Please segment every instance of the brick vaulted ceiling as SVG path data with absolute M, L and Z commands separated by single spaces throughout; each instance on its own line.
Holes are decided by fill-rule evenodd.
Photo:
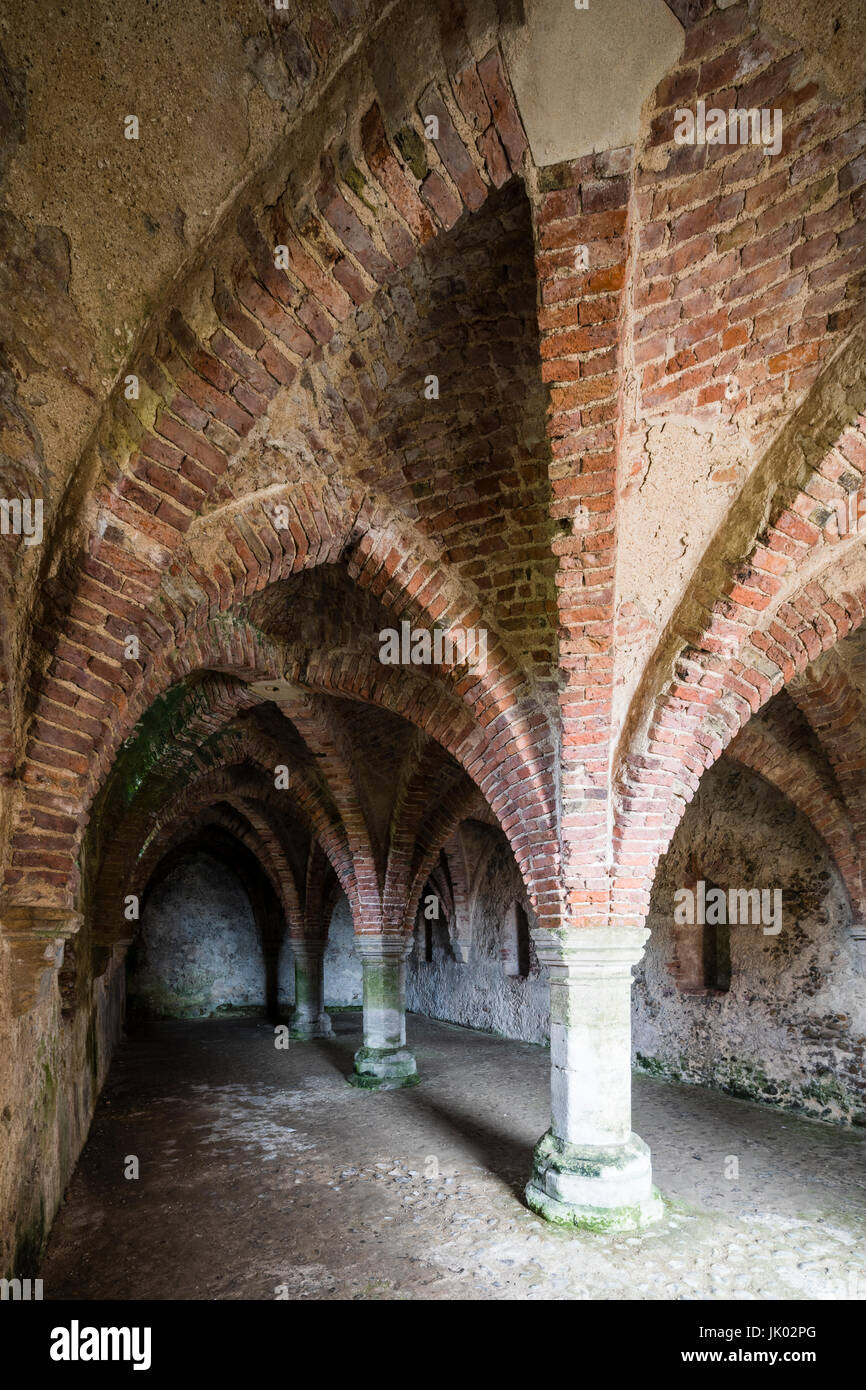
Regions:
M 507 835 L 540 922 L 642 921 L 656 864 L 705 768 L 724 752 L 781 785 L 825 835 L 860 913 L 862 680 L 855 642 L 866 594 L 858 505 L 866 492 L 863 298 L 866 140 L 854 1 L 834 5 L 831 26 L 797 3 L 673 3 L 677 46 L 623 145 L 589 151 L 567 130 L 574 157 L 545 165 L 524 133 L 516 72 L 533 7 L 489 2 L 229 4 L 203 18 L 187 5 L 74 6 L 46 37 L 39 6 L 19 0 L 0 34 L 0 186 L 3 497 L 43 499 L 43 541 L 5 535 L 0 630 L 3 915 L 82 913 L 101 945 L 123 936 L 119 904 L 185 836 L 233 834 L 261 863 L 295 933 L 321 933 L 338 887 L 349 896 L 357 930 L 408 929 L 420 894 L 462 820 L 493 818 Z M 377 633 L 402 621 L 487 630 L 487 668 L 383 666 Z M 780 149 L 675 143 L 675 112 L 700 100 L 722 109 L 764 107 L 783 114 Z M 139 139 L 123 138 L 128 114 L 139 117 Z M 800 760 L 796 787 L 778 752 Z

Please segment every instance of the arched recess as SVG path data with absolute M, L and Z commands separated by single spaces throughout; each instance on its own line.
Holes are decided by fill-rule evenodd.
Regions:
M 775 736 L 774 732 L 753 717 L 725 750 L 725 757 L 751 770 L 779 789 L 812 825 L 825 844 L 840 873 L 846 888 L 853 920 L 860 921 L 863 916 L 863 895 L 858 838 L 844 802 L 826 775 L 822 776 L 820 765 Z
M 403 826 L 404 806 L 398 806 L 393 841 L 405 863 L 400 873 L 402 887 L 388 907 L 395 928 L 410 928 L 414 905 L 441 844 L 478 798 L 479 792 L 454 763 L 446 758 L 437 744 L 427 738 L 425 746 L 444 779 L 433 796 L 424 763 L 417 792 L 409 798 L 417 813 Z M 163 805 L 160 797 L 173 783 L 161 779 L 158 766 L 139 792 L 131 820 L 120 825 L 104 866 L 96 896 L 98 921 L 117 920 L 119 874 L 149 835 L 159 848 L 158 827 L 172 827 L 179 813 L 188 811 L 195 797 L 213 798 L 219 793 L 231 801 L 246 790 L 222 773 L 212 771 L 201 780 Z M 231 726 L 235 712 L 267 704 L 267 687 L 251 701 L 249 686 L 231 686 L 227 677 L 223 676 L 196 688 L 198 718 L 219 746 L 219 757 L 228 764 L 245 758 L 257 765 L 261 785 L 256 794 L 279 816 L 282 793 L 273 789 L 274 766 L 285 758 L 285 747 L 250 724 L 243 731 Z M 302 807 L 311 819 L 311 831 L 329 854 L 353 909 L 356 923 L 367 920 L 357 895 L 351 847 L 343 837 L 335 804 L 332 812 L 315 797 L 315 789 L 305 788 L 303 768 L 292 775 Z M 216 754 L 190 739 L 186 762 L 194 770 L 202 763 L 209 765 Z M 185 784 L 184 766 L 172 755 L 170 768 L 175 783 Z M 219 709 L 211 711 L 199 692 L 214 689 Z M 148 791 L 149 782 L 155 778 L 155 791 Z M 402 712 L 412 718 L 412 709 L 403 707 Z M 321 764 L 317 762 L 316 775 L 321 780 Z M 418 810 L 427 811 L 426 820 L 417 815 Z M 182 711 L 179 716 L 182 726 L 187 722 Z
M 148 875 L 141 900 L 141 914 L 132 937 L 126 959 L 127 968 L 128 998 L 135 1011 L 152 992 L 143 982 L 171 985 L 161 978 L 167 965 L 170 975 L 186 975 L 186 950 L 179 959 L 175 948 L 165 960 L 152 962 L 150 970 L 143 969 L 142 950 L 147 951 L 147 927 L 155 896 L 164 884 L 186 868 L 202 873 L 201 859 L 231 874 L 250 906 L 261 953 L 261 998 L 255 993 L 242 1001 L 247 1007 L 263 1006 L 268 1017 L 277 1018 L 279 1011 L 278 970 L 279 951 L 285 936 L 285 916 L 271 876 L 259 854 L 235 835 L 231 816 L 221 816 L 218 809 L 210 816 L 206 815 L 171 838 L 170 846 L 162 853 Z M 209 965 L 209 921 L 205 921 L 201 937 L 194 936 L 186 944 Z M 244 970 L 254 977 L 247 982 L 254 985 L 257 961 L 248 951 L 242 951 Z M 218 989 L 226 984 L 218 953 L 211 987 Z M 174 920 L 167 934 L 169 942 L 176 941 Z M 199 882 L 199 888 L 209 892 L 209 878 Z M 225 997 L 210 1002 L 222 1006 L 227 1002 Z M 223 967 L 231 961 L 231 948 L 228 959 L 222 958 Z M 222 901 L 218 894 L 214 901 L 218 907 Z
M 324 808 L 298 774 L 284 791 L 275 789 L 272 762 L 274 748 L 265 741 L 241 734 L 227 745 L 223 761 L 185 787 L 153 817 L 147 810 L 135 817 L 123 835 L 126 863 L 131 856 L 136 864 L 129 878 L 131 893 L 142 889 L 148 873 L 176 832 L 177 825 L 220 802 L 238 810 L 261 846 L 265 861 L 272 863 L 275 882 L 291 931 L 304 935 L 303 880 L 286 840 L 296 815 L 307 828 L 305 839 L 319 838 L 343 889 L 351 899 L 356 887 L 346 846 Z M 118 859 L 114 856 L 104 862 L 94 896 L 97 906 L 96 919 L 101 923 L 118 922 L 119 884 L 127 884 L 126 876 L 118 878 Z
M 713 764 L 748 720 L 798 672 L 804 670 L 810 660 L 854 631 L 866 615 L 866 551 L 861 547 L 815 579 L 811 579 L 750 633 L 727 659 L 701 652 L 684 654 L 676 664 L 680 681 L 663 697 L 649 735 L 646 754 L 633 754 L 623 774 L 615 886 L 617 916 L 626 921 L 641 923 L 648 911 L 650 890 L 658 858 L 664 852 L 704 770 Z
M 251 796 L 243 794 L 243 789 L 226 790 L 219 800 L 214 800 L 216 793 L 212 786 L 197 788 L 197 795 L 189 798 L 185 812 L 180 818 L 167 822 L 162 830 L 150 839 L 129 880 L 129 891 L 135 893 L 143 904 L 156 868 L 181 842 L 210 825 L 221 827 L 255 856 L 270 882 L 283 914 L 287 930 L 299 936 L 303 934 L 304 914 L 300 894 L 304 887 L 296 882 L 295 871 L 278 834 Z
M 315 940 L 327 940 L 332 915 L 341 891 L 341 885 L 331 863 L 318 840 L 313 840 L 310 845 L 306 872 L 303 929 L 303 935 Z

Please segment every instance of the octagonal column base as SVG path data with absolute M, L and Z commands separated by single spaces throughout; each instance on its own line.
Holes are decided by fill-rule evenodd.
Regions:
M 574 1145 L 558 1139 L 548 1130 L 534 1149 L 532 1175 L 525 1191 L 527 1203 L 533 1211 L 555 1224 L 601 1232 L 641 1230 L 659 1220 L 664 1212 L 662 1199 L 652 1184 L 650 1149 L 638 1135 L 632 1133 L 624 1144 L 610 1146 Z
M 347 1079 L 351 1085 L 368 1090 L 384 1090 L 397 1089 L 415 1085 L 419 1083 L 415 1058 L 407 1048 L 382 1048 L 362 1047 L 355 1054 L 355 1070 Z

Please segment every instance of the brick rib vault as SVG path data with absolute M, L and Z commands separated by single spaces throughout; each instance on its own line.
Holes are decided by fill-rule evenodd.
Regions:
M 762 20 L 761 5 L 660 4 L 651 10 L 669 41 L 615 146 L 560 121 L 554 162 L 520 62 L 533 25 L 495 21 L 483 3 L 405 19 L 401 48 L 370 21 L 369 43 L 350 27 L 329 46 L 277 14 L 268 31 L 283 52 L 318 51 L 318 61 L 296 65 L 283 138 L 163 287 L 101 395 L 85 379 L 78 454 L 53 477 L 36 447 L 18 449 L 4 485 L 10 496 L 46 495 L 45 543 L 3 538 L 9 597 L 2 614 L 3 932 L 9 1022 L 24 1049 L 23 1021 L 61 991 L 72 1025 L 68 1085 L 84 1052 L 95 982 L 117 972 L 154 871 L 187 838 L 214 826 L 260 864 L 296 945 L 302 1034 L 324 1029 L 320 958 L 337 894 L 347 895 L 370 990 L 354 1081 L 368 1087 L 416 1080 L 402 1025 L 402 961 L 421 898 L 432 883 L 458 919 L 468 892 L 458 847 L 461 822 L 488 817 L 502 828 L 526 885 L 538 954 L 550 970 L 554 1122 L 536 1152 L 528 1200 L 551 1219 L 635 1226 L 658 1215 L 646 1146 L 629 1130 L 628 1027 L 630 968 L 639 959 L 655 869 L 702 774 L 725 750 L 796 796 L 840 865 L 856 928 L 862 921 L 859 699 L 829 650 L 863 621 L 866 575 L 859 521 L 866 492 L 862 306 L 865 128 L 861 97 L 833 91 L 811 47 Z M 768 105 L 784 116 L 780 149 L 675 142 L 675 112 L 700 100 L 728 111 Z M 378 633 L 406 622 L 415 630 L 484 629 L 486 663 L 382 664 Z M 796 790 L 781 772 L 772 730 L 744 726 L 787 685 L 824 749 Z M 37 1192 L 50 1216 L 88 1123 L 92 1093 Z M 8 1185 L 11 1240 L 30 1228 L 35 1198 L 14 1175 Z M 670 550 L 667 512 L 684 533 L 680 553 Z

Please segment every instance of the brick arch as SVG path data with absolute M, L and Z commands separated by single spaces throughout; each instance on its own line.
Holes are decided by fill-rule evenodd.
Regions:
M 254 752 L 259 764 L 269 768 L 282 759 L 277 745 L 247 730 L 238 735 L 232 728 L 233 716 L 268 699 L 266 682 L 262 692 L 253 693 L 245 685 L 217 676 L 195 690 L 198 705 L 187 747 L 187 764 L 195 765 L 199 756 L 196 730 L 228 734 L 232 741 L 228 756 L 233 758 Z M 424 786 L 428 766 L 443 768 L 440 744 L 426 740 L 427 761 L 410 768 L 406 776 L 415 783 L 416 795 L 410 797 L 416 813 L 407 817 L 406 808 L 398 802 L 395 819 L 399 829 L 392 838 L 392 857 L 389 867 L 389 886 L 385 894 L 385 916 L 392 898 L 390 917 L 403 920 L 410 870 L 415 873 L 418 835 L 425 829 L 421 822 L 429 799 L 429 787 Z M 372 905 L 358 882 L 358 836 L 346 832 L 344 820 L 339 827 L 329 826 L 323 807 L 316 807 L 314 788 L 301 793 L 301 800 L 338 871 L 341 863 L 346 867 L 339 880 L 352 905 L 356 921 L 375 929 L 383 910 L 379 901 Z M 345 799 L 333 786 L 333 777 L 344 780 L 344 766 L 326 710 L 316 707 L 310 697 L 301 692 L 287 703 L 279 694 L 275 699 L 317 758 L 317 768 L 324 772 L 340 812 L 345 813 Z M 142 836 L 153 795 L 141 796 L 137 813 L 116 835 L 101 872 L 101 882 L 112 885 Z M 417 722 L 422 712 L 412 702 L 415 692 L 406 690 L 395 671 L 377 665 L 377 673 L 403 698 L 388 701 L 365 681 L 361 688 L 369 700 Z M 158 825 L 170 827 L 188 795 L 184 792 L 170 802 L 159 817 Z M 479 797 L 476 787 L 461 776 L 460 806 Z M 452 698 L 443 711 L 451 735 L 454 731 L 454 703 Z M 327 680 L 321 687 L 331 693 L 346 693 L 342 684 Z M 427 683 L 435 698 L 432 714 L 438 717 L 441 693 Z M 403 866 L 399 891 L 393 887 L 398 860 Z M 172 773 L 175 778 L 183 773 L 172 752 Z M 202 704 L 201 690 L 213 693 L 213 701 Z M 457 769 L 446 767 L 446 788 Z M 366 839 L 361 845 L 362 858 L 368 855 Z M 354 676 L 365 674 L 354 662 Z M 191 725 L 181 713 L 179 717 L 186 729 Z M 271 792 L 269 805 L 276 806 L 275 793 Z M 188 793 L 196 793 L 197 781 Z
M 866 713 L 862 697 L 838 653 L 832 650 L 808 665 L 789 685 L 789 694 L 815 733 L 832 767 L 848 809 L 858 843 L 866 844 L 866 788 L 863 783 L 866 764 Z
M 452 948 L 462 961 L 468 961 L 471 947 L 472 918 L 469 881 L 465 849 L 459 824 L 453 834 L 442 846 L 446 861 L 450 880 L 453 908 L 453 916 L 450 933 Z
M 427 110 L 436 110 L 443 138 L 424 154 L 425 176 L 416 175 L 417 159 L 404 159 L 399 143 L 387 134 L 377 105 L 349 114 L 348 130 L 357 167 L 368 170 L 367 195 L 359 198 L 335 174 L 334 150 L 324 152 L 303 227 L 298 224 L 295 188 L 266 210 L 238 209 L 228 218 L 222 243 L 209 249 L 206 281 L 215 287 L 211 300 L 203 299 L 200 274 L 126 369 L 141 380 L 140 400 L 128 403 L 118 391 L 107 412 L 102 444 L 87 467 L 95 477 L 89 532 L 76 573 L 64 581 L 69 608 L 50 659 L 48 678 L 61 705 L 74 707 L 86 691 L 92 718 L 108 723 L 127 702 L 112 689 L 111 664 L 122 662 L 116 624 L 144 635 L 157 628 L 148 599 L 174 569 L 181 542 L 195 518 L 217 493 L 232 459 L 278 393 L 290 387 L 305 360 L 324 355 L 337 327 L 372 297 L 391 271 L 409 264 L 420 246 L 485 201 L 489 189 L 520 169 L 527 147 L 497 48 L 492 50 L 452 93 L 447 75 L 437 71 L 423 87 L 423 106 L 406 112 L 406 129 L 417 136 Z M 46 712 L 41 694 L 28 759 L 51 768 L 51 748 L 63 747 Z M 451 115 L 468 101 L 472 127 L 484 126 L 484 140 L 465 146 Z M 328 509 L 309 506 L 311 524 L 300 528 L 304 537 L 319 537 L 318 522 L 327 523 Z M 288 269 L 276 269 L 271 248 L 278 243 L 287 247 Z M 256 551 L 240 536 L 240 555 Z
M 745 721 L 811 659 L 850 630 L 850 617 L 820 583 L 838 570 L 845 590 L 844 567 L 849 559 L 855 573 L 864 553 L 858 534 L 866 500 L 866 388 L 862 352 L 866 334 L 858 328 L 836 356 L 762 458 L 704 556 L 634 695 L 622 739 L 616 786 L 612 878 L 617 916 L 642 919 L 647 909 L 645 877 L 667 844 L 703 769 L 715 759 Z
M 354 495 L 351 501 L 352 524 L 346 518 L 342 531 L 334 518 L 341 514 L 337 498 L 326 529 L 326 509 L 324 493 L 312 511 L 317 534 L 326 532 L 327 548 L 322 541 L 314 560 L 292 533 L 278 532 L 257 500 L 222 520 L 214 518 L 207 538 L 213 557 L 209 569 L 202 558 L 194 562 L 193 573 L 213 603 L 227 605 L 313 563 L 329 563 L 345 552 L 348 573 L 361 588 L 369 590 L 395 618 L 410 617 L 426 626 L 473 627 L 482 622 L 489 630 L 487 671 L 474 678 L 461 667 L 443 668 L 442 681 L 452 687 L 483 727 L 494 725 L 496 735 L 507 730 L 530 778 L 536 778 L 549 764 L 550 729 L 530 691 L 525 673 L 495 628 L 485 621 L 476 597 L 402 518 L 382 516 L 382 507 L 368 496 Z M 240 538 L 241 529 L 245 535 L 268 536 L 267 554 L 272 557 L 278 543 L 284 546 L 284 559 L 267 566 L 251 554 L 249 545 Z M 233 582 L 219 583 L 220 569 L 224 570 L 233 547 L 238 548 L 239 561 Z M 544 790 L 547 814 L 552 814 L 554 794 L 550 783 Z
M 117 879 L 119 857 L 128 861 L 129 853 L 147 852 L 154 838 L 170 832 L 171 826 L 191 809 L 221 799 L 233 804 L 244 802 L 267 808 L 268 818 L 258 830 L 262 835 L 266 824 L 274 845 L 281 841 L 280 828 L 285 818 L 285 804 L 280 801 L 281 796 L 291 795 L 309 825 L 311 837 L 318 839 L 350 901 L 356 898 L 357 890 L 349 847 L 341 826 L 334 822 L 318 791 L 300 771 L 290 769 L 290 786 L 280 793 L 273 786 L 273 768 L 279 760 L 279 750 L 268 738 L 228 730 L 232 736 L 221 762 L 190 784 L 165 805 L 155 823 L 147 824 L 147 809 L 143 807 L 118 839 L 115 855 L 106 858 L 102 869 L 103 895 Z M 291 888 L 288 878 L 286 884 L 287 903 L 291 904 Z M 244 811 L 248 819 L 256 812 Z
M 256 812 L 254 801 L 227 792 L 219 802 L 190 808 L 188 813 L 165 827 L 163 833 L 150 843 L 130 882 L 130 891 L 137 892 L 143 902 L 146 897 L 150 881 L 166 856 L 198 830 L 209 824 L 215 824 L 225 829 L 241 844 L 247 848 L 263 869 L 283 910 L 290 934 L 300 935 L 303 927 L 303 915 L 294 874 L 279 839 L 263 817 Z
M 89 718 L 85 734 L 49 723 L 52 718 L 74 723 L 78 695 L 70 685 L 49 681 L 50 716 L 36 721 L 30 757 L 61 781 L 48 795 L 53 810 L 64 810 L 69 817 L 82 819 L 99 777 L 135 719 L 172 682 L 201 664 L 231 669 L 248 678 L 274 675 L 274 649 L 254 629 L 235 623 L 227 633 L 211 622 L 205 630 L 200 626 L 185 634 L 185 649 L 174 649 L 165 663 L 152 665 L 148 679 L 132 701 L 125 693 L 118 701 L 125 713 L 113 719 L 111 738 L 103 737 L 95 754 L 96 739 L 102 728 Z M 486 679 L 458 681 L 456 687 L 495 739 L 511 741 L 510 757 L 523 763 L 525 777 L 546 800 L 545 814 L 552 819 L 552 793 L 549 788 L 548 726 L 527 695 L 518 667 L 504 650 L 493 645 L 489 653 L 490 667 Z M 449 608 L 438 595 L 444 576 L 435 574 L 427 586 L 426 558 L 403 556 L 390 544 L 394 537 L 388 532 L 384 558 L 373 544 L 365 550 L 365 570 L 359 582 L 376 590 L 379 575 L 391 581 L 389 590 L 380 594 L 383 602 L 413 601 L 426 621 L 477 623 L 481 611 L 459 592 Z M 278 577 L 308 565 L 335 559 L 346 535 L 330 532 L 327 546 L 322 540 L 314 552 L 298 546 L 291 531 L 287 535 Z M 220 583 L 221 557 L 212 560 L 214 590 L 218 600 L 227 605 L 268 582 L 272 571 L 253 566 L 248 546 L 249 566 L 238 584 Z M 15 894 L 28 869 L 39 870 L 38 855 L 26 818 L 33 808 L 25 803 L 25 825 L 19 833 L 18 860 L 6 882 Z M 317 536 L 325 530 L 315 498 L 308 501 L 307 523 Z M 76 794 L 60 789 L 77 776 L 86 777 L 90 789 Z M 31 803 L 45 797 L 44 789 L 33 787 L 27 799 Z M 174 633 L 185 631 L 178 615 L 172 615 Z M 238 531 L 237 521 L 229 519 L 226 532 Z M 54 842 L 46 852 L 59 856 L 59 846 Z M 107 674 L 105 661 L 101 662 L 99 674 Z M 52 873 L 61 867 L 55 857 Z M 192 571 L 203 578 L 203 569 Z
M 318 653 L 308 660 L 290 660 L 285 676 L 314 690 L 340 694 L 382 706 L 417 726 L 453 755 L 480 791 L 509 842 L 537 913 L 558 922 L 555 878 L 557 858 L 556 819 L 546 804 L 554 755 L 546 754 L 542 764 L 527 767 L 506 717 L 500 716 L 484 729 L 440 687 L 431 681 L 406 678 L 364 654 Z
M 372 699 L 426 729 L 455 754 L 486 793 L 492 795 L 499 816 L 515 811 L 508 788 L 514 786 L 517 808 L 535 821 L 528 836 L 511 828 L 515 851 L 525 873 L 532 872 L 532 853 L 549 853 L 550 821 L 545 826 L 538 814 L 538 785 L 521 776 L 521 759 L 509 744 L 508 718 L 501 716 L 483 731 L 466 709 L 461 718 L 455 717 L 461 707 L 429 681 L 420 682 L 424 694 L 420 700 L 418 684 L 401 683 L 397 673 L 376 663 L 373 671 L 354 661 L 349 673 L 327 660 L 316 659 L 297 675 L 314 688 Z M 227 628 L 213 624 L 196 634 L 183 654 L 175 654 L 171 667 L 171 677 L 183 677 L 198 669 L 200 663 L 244 678 L 273 676 L 284 664 L 277 647 L 243 622 L 233 621 Z M 50 864 L 72 863 L 84 822 L 73 815 L 51 817 L 40 839 Z M 231 685 L 215 676 L 216 704 L 205 712 L 199 725 L 203 734 L 211 732 L 218 718 L 258 702 L 236 678 Z M 151 679 L 151 690 L 161 694 L 155 674 Z M 59 796 L 51 796 L 52 807 L 60 811 Z M 37 792 L 34 801 L 37 807 L 44 793 Z M 34 849 L 26 849 L 27 858 L 35 858 Z M 492 741 L 491 758 L 486 755 Z
M 442 800 L 449 800 L 452 792 L 458 792 L 460 803 L 477 795 L 474 785 L 451 763 L 442 756 L 441 746 L 422 736 L 414 739 L 401 770 L 390 826 L 387 872 L 383 897 L 383 918 L 393 930 L 411 930 L 418 895 L 415 891 L 420 861 L 427 862 L 429 849 L 436 840 Z M 437 857 L 441 846 L 437 841 L 433 857 Z
M 274 702 L 292 723 L 316 760 L 317 769 L 325 779 L 339 814 L 351 858 L 355 888 L 353 903 L 363 919 L 375 924 L 381 921 L 381 878 L 370 830 L 370 820 L 359 780 L 355 774 L 352 753 L 346 731 L 336 710 L 321 697 L 298 690 L 289 694 L 281 693 L 273 695 Z
M 614 918 L 625 922 L 642 923 L 648 911 L 651 886 L 660 854 L 664 853 L 704 771 L 715 762 L 747 721 L 819 653 L 827 650 L 858 627 L 866 614 L 866 550 L 859 546 L 851 577 L 851 554 L 806 583 L 749 630 L 748 637 L 721 656 L 715 648 L 688 647 L 676 661 L 674 677 L 657 701 L 648 730 L 626 761 L 619 790 L 613 883 Z
M 54 679 L 47 680 L 41 715 L 57 721 L 47 729 L 37 719 L 32 736 L 40 742 L 39 767 L 32 761 L 26 771 L 22 797 L 16 813 L 12 838 L 12 867 L 6 871 L 4 887 L 10 901 L 52 901 L 71 906 L 79 887 L 76 858 L 97 790 L 102 785 L 120 744 L 144 711 L 169 688 L 200 669 L 230 672 L 247 679 L 273 674 L 273 650 L 251 627 L 235 624 L 226 630 L 213 627 L 188 644 L 183 652 L 175 652 L 163 668 L 153 670 L 136 706 L 129 712 L 129 701 L 122 691 L 114 692 L 113 716 L 107 729 L 87 712 L 95 701 L 87 693 L 89 676 L 94 685 L 111 689 L 95 672 L 81 671 L 83 689 Z
M 527 783 L 512 747 L 513 736 L 504 717 L 484 730 L 464 707 L 432 680 L 415 678 L 371 660 L 366 653 L 335 657 L 323 652 L 303 661 L 291 659 L 291 653 L 280 652 L 277 645 L 258 647 L 259 659 L 265 654 L 269 665 L 312 692 L 345 695 L 387 708 L 425 731 L 455 757 L 485 794 L 493 796 L 493 809 L 500 818 L 517 807 L 536 819 L 529 836 L 522 838 L 523 869 L 526 876 L 540 873 L 533 857 L 549 851 L 551 828 L 539 815 L 537 787 Z M 228 636 L 218 632 L 210 644 L 202 637 L 195 646 L 194 659 L 216 665 L 229 674 L 231 656 L 243 663 L 239 672 L 250 676 L 249 647 L 257 634 L 238 623 Z M 314 745 L 318 753 L 326 751 L 321 739 L 328 741 L 331 756 L 339 759 L 331 734 L 317 727 L 323 722 L 321 712 L 311 708 L 308 696 L 287 707 L 281 695 L 273 698 L 295 724 L 305 741 Z M 231 697 L 223 691 L 219 707 L 225 714 L 260 703 L 267 695 L 252 695 L 244 685 L 234 684 Z M 521 836 L 509 835 L 516 854 Z M 360 847 L 367 863 L 369 851 L 366 843 Z M 213 720 L 208 714 L 203 725 L 210 730 Z
M 474 788 L 459 784 L 448 789 L 425 822 L 414 851 L 403 917 L 401 926 L 404 933 L 411 935 L 420 897 L 435 865 L 439 862 L 443 846 L 452 837 L 474 801 L 476 793 Z
M 312 840 L 310 846 L 306 870 L 304 920 L 304 935 L 314 939 L 328 939 L 331 917 L 341 890 L 341 885 L 326 854 L 318 840 Z
M 748 769 L 778 789 L 809 822 L 822 840 L 839 871 L 846 889 L 853 918 L 859 921 L 863 916 L 863 888 L 857 837 L 844 805 L 822 778 L 814 765 L 774 738 L 770 731 L 753 719 L 741 731 L 725 751 L 725 757 Z

